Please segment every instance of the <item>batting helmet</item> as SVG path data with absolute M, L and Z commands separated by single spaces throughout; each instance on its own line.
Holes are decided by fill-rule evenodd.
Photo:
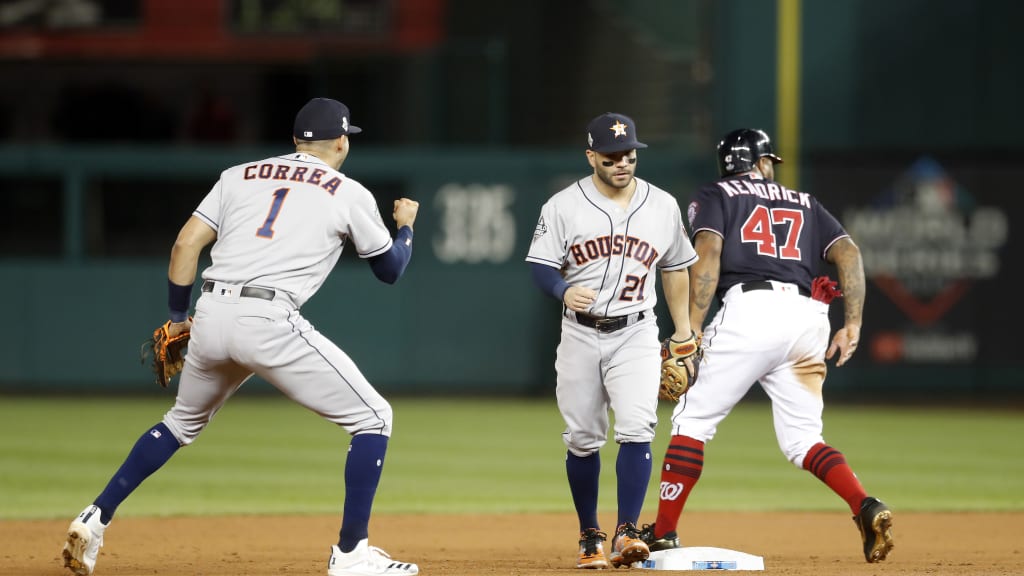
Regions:
M 775 163 L 783 163 L 782 159 L 774 153 L 773 147 L 770 139 L 764 131 L 756 129 L 738 129 L 730 132 L 717 144 L 717 153 L 720 175 L 724 176 L 746 172 L 752 169 L 758 160 L 763 157 L 769 157 Z

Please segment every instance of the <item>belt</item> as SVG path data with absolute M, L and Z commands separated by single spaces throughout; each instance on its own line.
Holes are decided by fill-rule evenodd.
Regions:
M 602 333 L 609 333 L 617 331 L 629 325 L 629 320 L 632 315 L 627 315 L 612 317 L 596 317 L 575 313 L 575 318 L 576 322 L 584 326 L 593 328 Z M 644 312 L 639 312 L 636 316 L 635 321 L 641 321 L 645 316 Z
M 741 291 L 746 292 L 757 290 L 775 290 L 777 287 L 770 282 L 765 280 L 761 280 L 759 281 L 752 281 L 741 284 Z M 807 289 L 801 286 L 797 286 L 798 292 L 801 296 L 810 297 L 812 293 Z
M 276 290 L 252 286 L 243 286 L 239 292 L 239 296 L 267 300 L 273 300 L 276 294 Z M 202 289 L 203 292 L 212 293 L 215 285 L 213 281 L 208 280 L 203 282 Z

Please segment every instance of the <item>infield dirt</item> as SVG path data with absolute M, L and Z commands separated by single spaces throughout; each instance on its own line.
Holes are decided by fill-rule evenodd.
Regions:
M 710 546 L 734 549 L 764 557 L 766 573 L 800 576 L 863 575 L 995 575 L 1024 574 L 1024 513 L 902 513 L 894 511 L 895 548 L 887 561 L 877 564 L 864 563 L 858 531 L 849 517 L 841 513 L 780 513 L 686 512 L 680 530 L 684 546 Z M 185 575 L 204 576 L 325 575 L 330 545 L 336 541 L 340 518 L 332 516 L 243 517 L 117 518 L 108 530 L 95 576 Z M 419 563 L 421 574 L 442 576 L 579 574 L 574 565 L 577 550 L 575 516 L 571 514 L 511 514 L 469 516 L 377 515 L 371 523 L 371 544 L 382 547 L 398 560 Z M 26 576 L 66 574 L 59 559 L 68 520 L 0 521 L 0 574 Z M 615 518 L 601 517 L 610 533 Z

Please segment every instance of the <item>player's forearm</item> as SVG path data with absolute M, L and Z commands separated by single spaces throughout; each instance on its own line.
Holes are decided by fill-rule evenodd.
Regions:
M 689 268 L 690 280 L 689 302 L 690 318 L 695 332 L 699 332 L 703 325 L 709 310 L 713 302 L 720 278 L 721 238 L 710 233 L 705 232 L 697 235 L 695 242 L 695 248 L 699 257 L 698 261 Z
M 863 310 L 866 291 L 866 282 L 861 253 L 858 247 L 850 239 L 845 239 L 836 243 L 829 252 L 829 256 L 837 268 L 840 288 L 843 294 L 844 310 L 844 320 L 846 325 L 852 325 L 861 326 L 863 321 Z
M 376 277 L 385 283 L 392 284 L 402 276 L 411 258 L 413 233 L 411 228 L 407 226 L 401 226 L 390 249 L 385 253 L 369 259 L 369 264 Z
M 662 272 L 663 291 L 665 295 L 667 306 L 674 325 L 673 340 L 680 341 L 690 336 L 693 330 L 688 297 L 690 290 L 690 282 L 688 270 L 667 271 Z
M 560 272 L 556 268 L 542 264 L 530 262 L 531 275 L 536 286 L 560 302 L 563 300 L 565 293 L 569 288 L 570 284 L 564 280 Z

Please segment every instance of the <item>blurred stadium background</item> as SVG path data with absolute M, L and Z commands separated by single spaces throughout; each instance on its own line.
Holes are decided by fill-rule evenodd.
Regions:
M 401 195 L 421 202 L 415 257 L 402 283 L 381 285 L 350 252 L 305 309 L 306 317 L 347 351 L 385 394 L 551 394 L 559 306 L 532 287 L 524 258 L 540 206 L 548 196 L 588 170 L 582 153 L 586 121 L 604 111 L 633 115 L 646 143 L 637 174 L 675 193 L 684 207 L 697 183 L 715 177 L 714 145 L 722 133 L 741 125 L 769 130 L 785 159 L 778 180 L 818 195 L 845 224 L 864 251 L 869 280 L 864 345 L 850 366 L 830 372 L 826 395 L 834 399 L 927 401 L 951 398 L 985 401 L 1024 397 L 1024 363 L 1013 335 L 1024 317 L 1013 300 L 1022 200 L 1024 70 L 1016 28 L 1024 16 L 1024 4 L 1008 0 L 607 0 L 492 2 L 468 0 L 1 0 L 0 10 L 0 299 L 8 303 L 0 351 L 0 393 L 156 393 L 138 357 L 139 344 L 166 316 L 165 269 L 173 236 L 225 166 L 289 151 L 293 114 L 309 97 L 323 95 L 345 101 L 364 132 L 356 137 L 344 171 L 374 190 L 382 207 Z

